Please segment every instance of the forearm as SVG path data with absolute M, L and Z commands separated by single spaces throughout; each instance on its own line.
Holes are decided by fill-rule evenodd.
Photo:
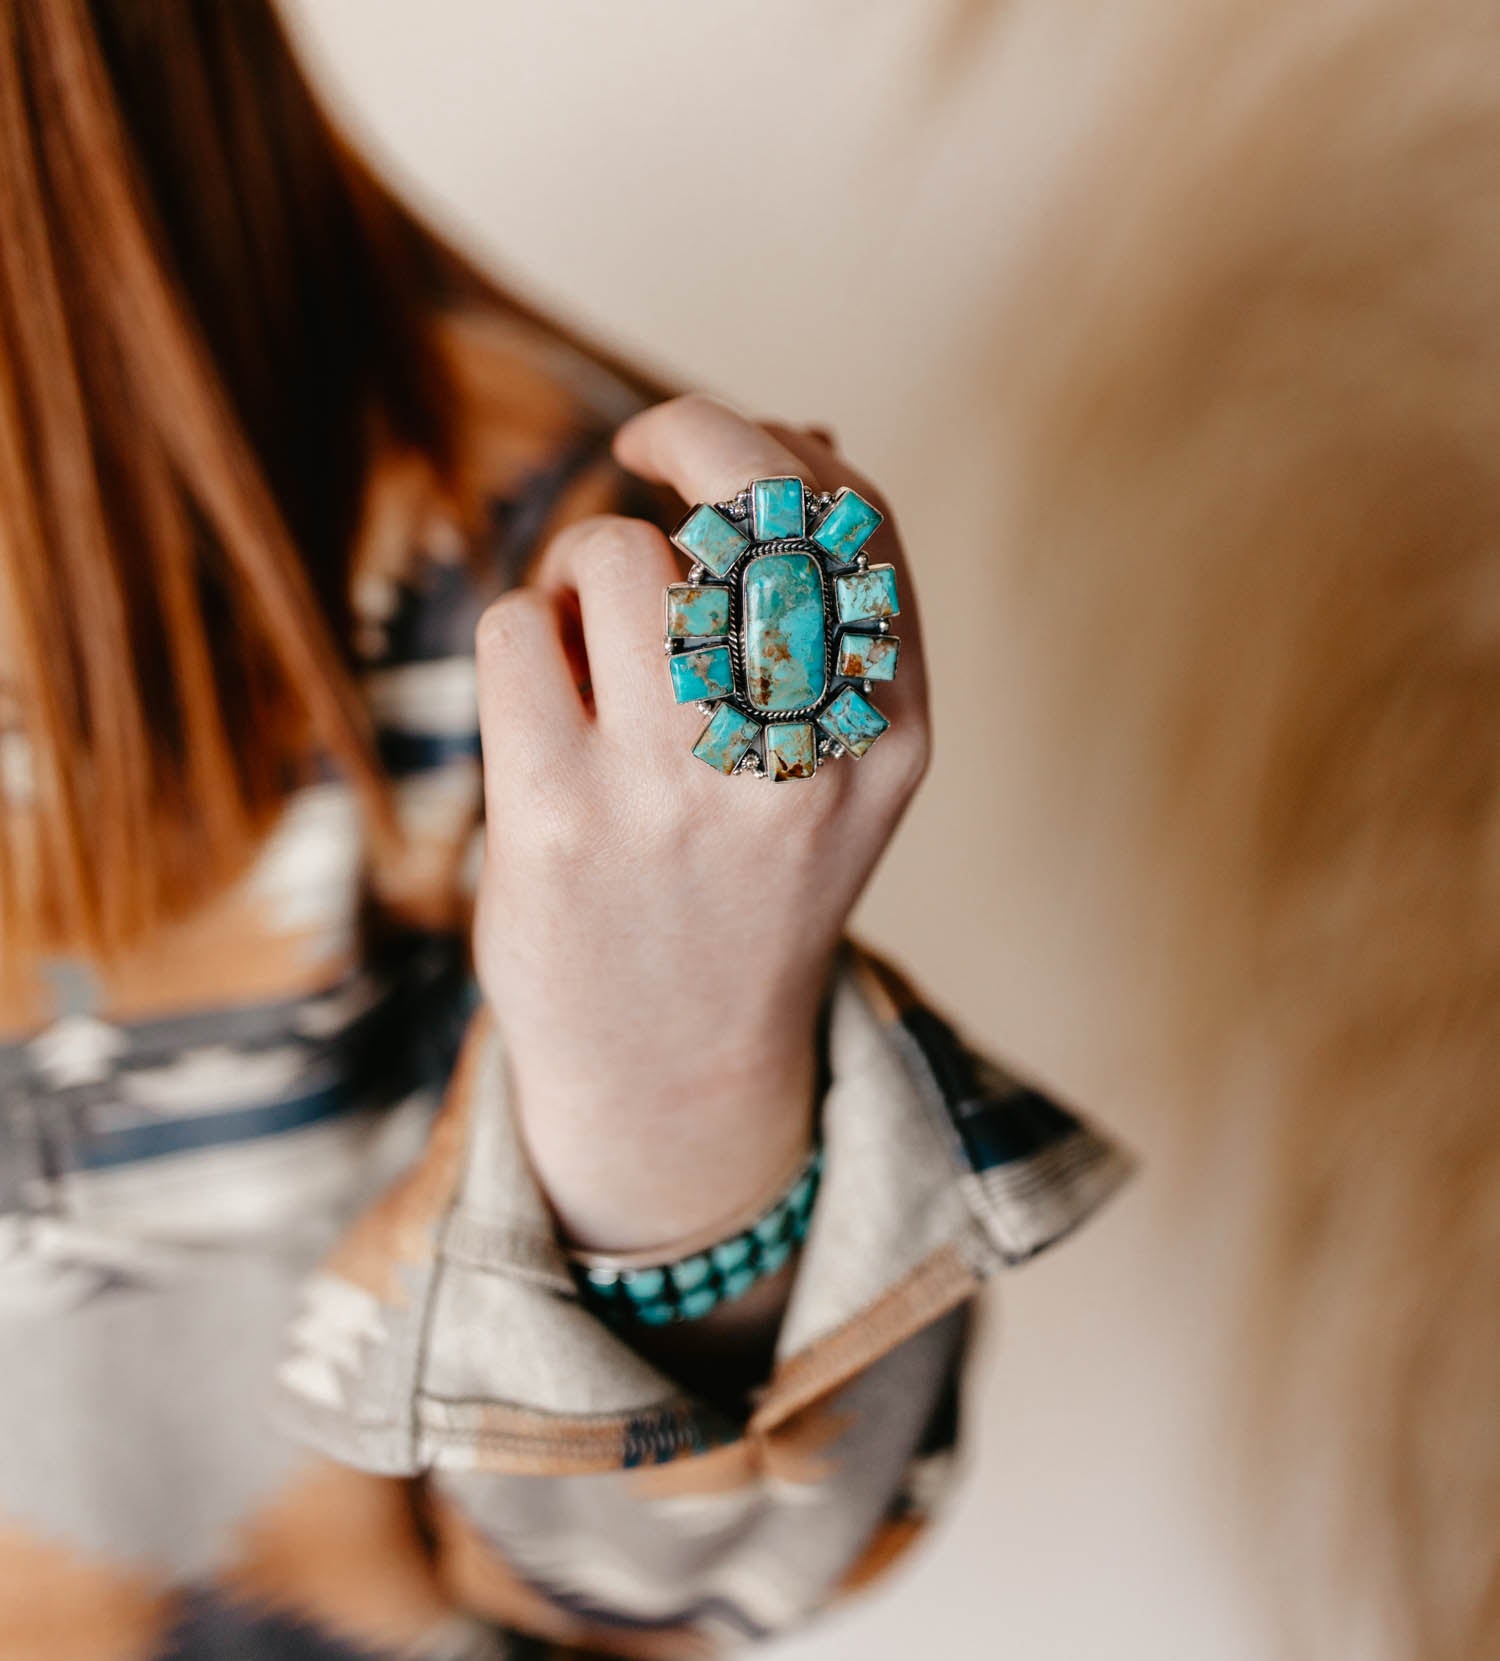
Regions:
M 880 748 L 851 768 L 825 767 L 799 784 L 731 781 L 692 753 L 702 715 L 683 706 L 658 656 L 664 594 L 681 574 L 681 551 L 645 522 L 607 517 L 569 526 L 552 541 L 529 587 L 505 595 L 486 613 L 476 636 L 488 832 L 474 943 L 480 978 L 510 1052 L 512 1093 L 528 1157 L 565 1245 L 612 1254 L 660 1253 L 651 1266 L 688 1254 L 682 1245 L 759 1202 L 770 1204 L 811 1146 L 818 1084 L 815 1040 L 835 955 L 849 912 L 922 776 L 928 750 L 920 635 L 908 614 L 901 645 L 902 679 L 890 688 Z M 758 480 L 804 481 L 796 493 L 842 492 L 862 505 L 860 556 L 879 560 L 894 611 L 901 546 L 872 486 L 807 434 L 763 429 L 704 399 L 682 399 L 629 423 L 617 437 L 617 456 L 631 471 L 692 501 L 713 502 Z M 764 1289 L 756 1303 L 702 1330 L 751 1355 L 774 1333 L 780 1305 Z

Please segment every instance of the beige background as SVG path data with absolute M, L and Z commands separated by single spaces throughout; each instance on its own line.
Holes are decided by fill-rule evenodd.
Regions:
M 525 291 L 686 384 L 703 385 L 754 411 L 828 423 L 896 501 L 918 573 L 933 659 L 939 755 L 932 778 L 865 903 L 861 925 L 992 1045 L 1026 1030 L 1028 1054 L 1058 1056 L 1070 1040 L 1065 1017 L 1032 1006 L 1027 969 L 1070 921 L 1031 916 L 1006 849 L 1008 721 L 1024 720 L 1024 689 L 1005 688 L 1003 626 L 986 605 L 986 468 L 981 446 L 964 443 L 975 396 L 965 371 L 1011 220 L 1027 203 L 1043 59 L 1080 78 L 1108 70 L 1107 42 L 1082 5 L 1065 0 L 1006 12 L 938 0 L 296 0 L 291 8 L 319 72 L 352 127 L 438 222 Z M 1260 1611 L 1232 1552 L 1215 1402 L 1221 1387 L 1217 1313 L 1232 1275 L 1186 1218 L 1172 1224 L 1149 1176 L 1103 1223 L 1002 1287 L 1004 1332 L 973 1386 L 970 1483 L 933 1543 L 885 1589 L 776 1650 L 789 1661 L 992 1656 L 1038 1661 L 1237 1661 L 1270 1653 Z M 1150 1156 L 1160 1131 L 1124 1079 L 1087 1106 Z

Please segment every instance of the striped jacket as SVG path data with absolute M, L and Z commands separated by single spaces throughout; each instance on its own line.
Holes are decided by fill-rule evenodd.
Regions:
M 476 552 L 437 520 L 409 549 L 372 551 L 355 582 L 365 681 L 411 845 L 398 869 L 375 869 L 348 789 L 320 776 L 293 795 L 254 867 L 233 890 L 108 973 L 82 962 L 49 962 L 0 1021 L 0 1651 L 2 1661 L 376 1661 L 383 1657 L 697 1656 L 783 1629 L 879 1573 L 918 1535 L 947 1484 L 969 1307 L 982 1281 L 1064 1236 L 1116 1187 L 1127 1166 L 1108 1142 L 1040 1095 L 977 1057 L 887 969 L 850 946 L 833 986 L 822 1122 L 827 1168 L 768 1381 L 740 1416 L 696 1400 L 581 1306 L 508 1112 L 501 1041 L 474 996 L 463 926 L 480 801 L 471 635 L 480 609 L 566 516 L 622 499 L 601 454 L 632 396 L 593 366 L 536 335 L 494 325 L 483 342 L 534 395 L 527 424 L 506 436 L 490 534 Z M 6 812 L 26 812 L 26 759 L 0 727 Z

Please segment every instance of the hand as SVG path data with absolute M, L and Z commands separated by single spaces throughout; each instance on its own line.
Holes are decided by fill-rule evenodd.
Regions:
M 518 1113 L 536 1169 L 564 1228 L 579 1246 L 623 1250 L 665 1245 L 753 1203 L 808 1143 L 814 1106 L 816 1017 L 846 920 L 924 772 L 928 755 L 927 694 L 910 580 L 889 518 L 868 551 L 899 566 L 901 672 L 879 698 L 893 725 L 864 758 L 826 765 L 813 780 L 777 784 L 718 775 L 689 753 L 705 718 L 673 701 L 661 649 L 664 587 L 686 568 L 659 530 L 641 521 L 605 516 L 565 529 L 545 553 L 535 585 L 506 595 L 485 613 L 477 636 L 488 836 L 474 942 L 480 978 L 507 1041 Z M 815 489 L 850 484 L 881 505 L 878 495 L 817 436 L 757 426 L 706 398 L 685 396 L 639 415 L 618 433 L 615 452 L 622 465 L 694 502 L 725 499 L 756 477 L 797 474 Z

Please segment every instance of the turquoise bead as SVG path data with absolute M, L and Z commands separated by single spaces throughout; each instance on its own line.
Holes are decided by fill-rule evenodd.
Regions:
M 695 508 L 673 534 L 671 540 L 684 552 L 700 562 L 717 576 L 724 576 L 749 546 L 748 539 L 732 524 L 710 506 L 703 504 Z
M 783 1266 L 790 1256 L 793 1248 L 791 1242 L 781 1241 L 770 1246 L 762 1253 L 761 1270 L 763 1275 L 771 1275 Z
M 840 575 L 835 579 L 838 615 L 842 623 L 873 622 L 895 616 L 900 612 L 894 568 L 888 564 Z
M 844 687 L 818 717 L 819 724 L 851 754 L 856 757 L 863 756 L 890 724 L 885 717 L 851 687 Z
M 697 758 L 724 774 L 730 775 L 753 743 L 760 729 L 758 724 L 727 703 L 722 703 L 715 711 L 694 746 L 693 753 Z
M 799 538 L 805 534 L 805 499 L 803 482 L 798 478 L 772 478 L 755 481 L 752 486 L 752 519 L 756 539 L 761 541 L 785 538 Z
M 684 1295 L 679 1302 L 680 1317 L 689 1320 L 697 1319 L 709 1313 L 720 1301 L 719 1293 L 714 1287 L 709 1286 Z
M 787 1198 L 787 1205 L 799 1221 L 804 1221 L 809 1210 L 817 1179 L 814 1173 L 810 1171 L 800 1179 Z
M 853 679 L 887 681 L 893 678 L 896 672 L 900 642 L 897 636 L 856 633 L 845 633 L 840 640 L 837 668 L 839 674 Z
M 708 1280 L 712 1271 L 710 1261 L 705 1254 L 698 1254 L 682 1260 L 672 1266 L 670 1273 L 674 1284 L 680 1292 L 688 1292 L 700 1286 Z
M 645 1304 L 637 1307 L 634 1313 L 636 1318 L 645 1324 L 654 1326 L 670 1324 L 676 1318 L 673 1306 L 669 1304 Z
M 741 1297 L 755 1285 L 761 1277 L 755 1268 L 745 1268 L 725 1274 L 723 1278 L 724 1302 L 733 1301 Z
M 676 654 L 670 658 L 669 664 L 676 700 L 681 703 L 722 698 L 731 693 L 734 687 L 732 662 L 729 646 L 723 645 L 696 649 Z
M 751 1232 L 764 1244 L 772 1242 L 781 1234 L 784 1224 L 783 1206 L 778 1206 L 754 1223 Z
M 666 1272 L 658 1267 L 636 1271 L 629 1276 L 625 1284 L 632 1301 L 646 1302 L 658 1297 L 665 1291 L 667 1283 Z
M 728 1241 L 718 1244 L 711 1249 L 711 1255 L 715 1265 L 723 1274 L 727 1275 L 745 1266 L 751 1254 L 752 1249 L 750 1240 L 741 1234 Z
M 853 490 L 845 488 L 839 491 L 834 503 L 813 535 L 813 539 L 840 563 L 851 563 L 883 520 L 883 515 L 870 503 Z
M 724 635 L 729 628 L 731 594 L 727 587 L 712 585 L 674 584 L 667 588 L 667 614 L 666 633 L 670 638 L 711 637 Z
M 827 677 L 823 579 L 818 561 L 806 552 L 787 552 L 756 556 L 746 564 L 742 578 L 746 691 L 753 708 L 769 711 L 793 710 L 816 702 L 824 693 Z
M 769 724 L 766 729 L 765 756 L 767 771 L 773 781 L 813 777 L 817 763 L 817 750 L 814 728 L 808 723 Z

